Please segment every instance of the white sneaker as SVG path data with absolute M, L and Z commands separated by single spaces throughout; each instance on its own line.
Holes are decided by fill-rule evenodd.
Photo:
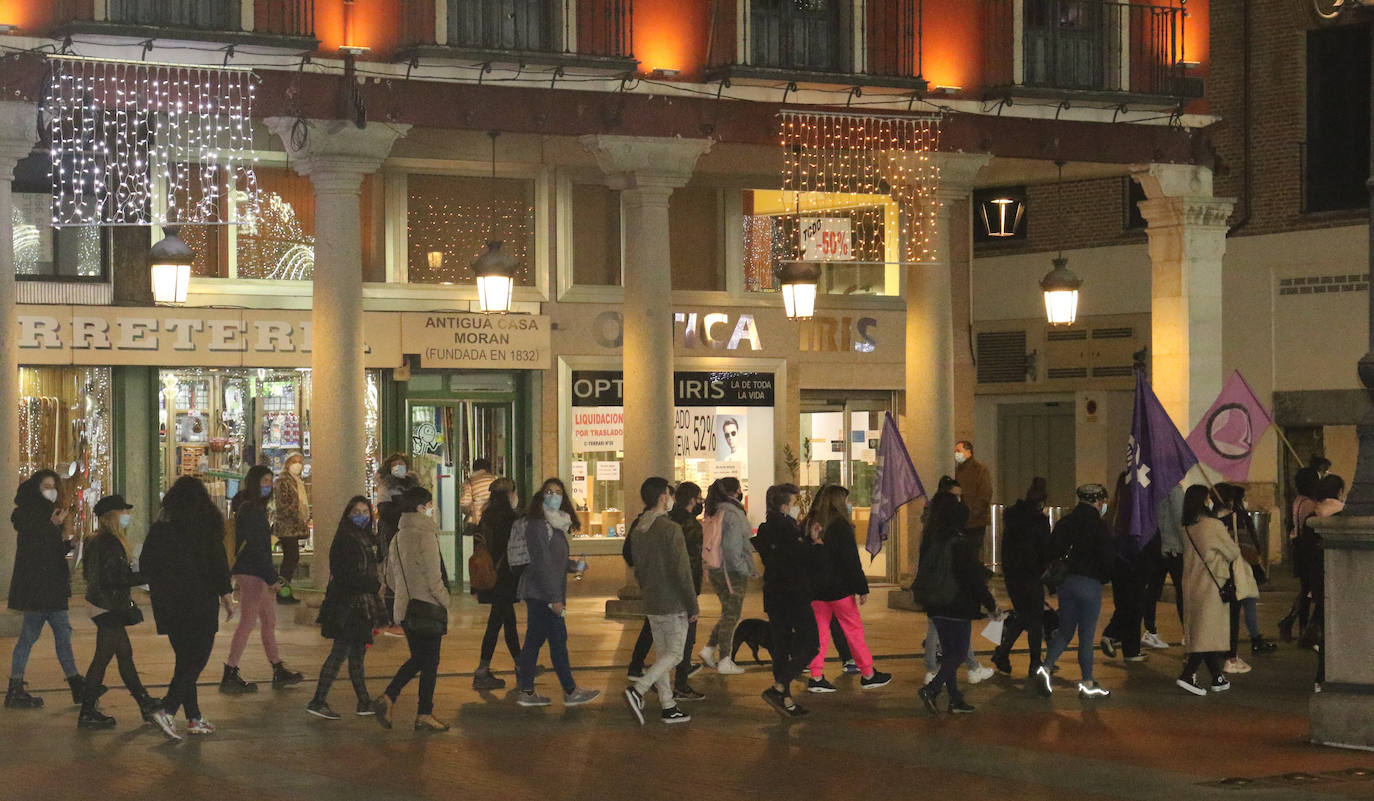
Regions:
M 1147 647 L 1155 649 L 1166 649 L 1170 647 L 1168 643 L 1161 638 L 1158 634 L 1151 632 L 1146 632 L 1141 639 L 1141 644 Z
M 709 667 L 713 668 L 717 667 L 716 648 L 709 646 L 702 648 L 699 654 L 703 662 Z
M 994 676 L 996 672 L 993 668 L 986 666 L 981 666 L 975 669 L 969 670 L 967 679 L 970 684 L 977 684 Z
M 937 671 L 928 671 L 925 675 L 924 685 L 928 685 L 934 680 L 937 675 Z
M 728 657 L 724 657 L 719 660 L 715 666 L 718 673 L 722 675 L 737 675 L 745 673 L 745 670 L 734 663 L 732 659 Z
M 1226 673 L 1233 674 L 1242 674 L 1250 672 L 1253 669 L 1248 664 L 1238 657 L 1226 660 L 1222 670 Z

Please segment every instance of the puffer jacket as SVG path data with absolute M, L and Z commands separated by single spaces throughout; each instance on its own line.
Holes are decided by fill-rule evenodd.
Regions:
M 62 527 L 50 520 L 57 506 L 41 495 L 41 482 L 48 473 L 39 473 L 20 485 L 15 497 L 16 507 L 11 517 L 17 536 L 14 565 L 8 600 L 9 610 L 43 612 L 67 610 L 71 591 L 70 573 L 67 556 L 74 546 L 64 538 Z

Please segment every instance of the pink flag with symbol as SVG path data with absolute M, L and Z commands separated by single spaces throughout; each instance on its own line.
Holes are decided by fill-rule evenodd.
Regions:
M 1235 371 L 1228 379 L 1218 397 L 1207 411 L 1187 438 L 1188 444 L 1200 462 L 1214 469 L 1229 481 L 1246 481 L 1255 445 L 1273 422 L 1272 416 L 1260 401 L 1239 371 Z

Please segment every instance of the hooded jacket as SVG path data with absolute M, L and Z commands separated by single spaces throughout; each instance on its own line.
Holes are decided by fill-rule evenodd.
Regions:
M 190 631 L 217 632 L 219 599 L 232 591 L 230 574 L 223 545 L 223 526 L 208 525 L 210 521 L 175 521 L 160 519 L 152 525 L 140 556 L 140 571 L 147 581 L 158 634 Z
M 855 527 L 846 519 L 838 516 L 827 525 L 822 535 L 822 555 L 812 560 L 811 582 L 814 600 L 832 602 L 841 600 L 852 595 L 868 595 L 869 588 L 862 566 L 857 546 Z
M 1042 575 L 1049 561 L 1051 530 L 1048 518 L 1038 507 L 1022 499 L 1004 512 L 1003 571 L 1008 582 L 1039 584 Z
M 814 543 L 805 535 L 797 521 L 786 515 L 774 511 L 768 513 L 752 542 L 764 565 L 763 590 L 765 612 L 771 614 L 797 606 L 809 605 L 813 597 L 811 582 L 813 563 L 825 560 L 824 546 Z
M 41 471 L 20 485 L 15 496 L 16 507 L 11 517 L 17 536 L 14 566 L 8 598 L 10 610 L 44 612 L 67 610 L 71 591 L 70 572 L 66 557 L 74 545 L 62 536 L 62 527 L 50 520 L 57 506 L 41 495 L 41 483 L 46 476 L 56 476 L 49 471 Z
M 697 594 L 691 573 L 690 561 L 681 527 L 664 512 L 647 512 L 638 519 L 628 538 L 634 565 L 635 576 L 642 589 L 646 615 L 665 615 L 685 613 L 690 616 L 698 615 Z

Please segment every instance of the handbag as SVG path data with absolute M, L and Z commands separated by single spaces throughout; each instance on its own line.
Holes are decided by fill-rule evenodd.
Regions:
M 469 579 L 470 589 L 474 594 L 494 589 L 497 582 L 497 570 L 489 550 L 483 545 L 479 545 L 468 559 Z
M 427 638 L 443 637 L 447 632 L 448 613 L 443 606 L 411 597 L 408 602 L 402 626 L 405 631 L 418 637 Z M 401 573 L 408 597 L 409 595 L 408 580 L 404 567 L 404 561 L 400 558 L 398 541 L 394 538 L 392 547 L 396 549 L 396 562 Z
M 140 608 L 131 602 L 129 606 L 123 609 L 106 611 L 92 617 L 92 621 L 99 626 L 113 626 L 128 627 L 140 624 L 144 621 L 144 616 Z
M 1056 593 L 1058 588 L 1066 580 L 1068 573 L 1067 561 L 1073 551 L 1073 543 L 1070 543 L 1063 555 L 1053 560 L 1048 564 L 1041 577 L 1041 582 L 1051 594 Z
M 1191 526 L 1185 526 L 1185 531 L 1188 539 L 1218 591 L 1222 602 L 1228 604 L 1238 601 L 1237 588 L 1233 576 L 1229 575 L 1224 583 L 1218 581 L 1215 574 L 1211 570 L 1207 563 L 1205 558 L 1193 539 L 1191 535 Z

